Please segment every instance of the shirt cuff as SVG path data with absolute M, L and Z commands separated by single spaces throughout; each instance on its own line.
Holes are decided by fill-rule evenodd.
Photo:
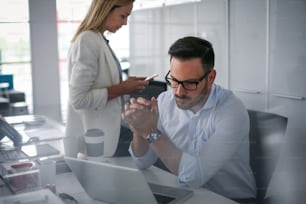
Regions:
M 143 169 L 150 167 L 156 160 L 157 157 L 154 152 L 149 146 L 149 148 L 147 152 L 144 156 L 140 157 L 135 156 L 135 154 L 133 152 L 131 144 L 129 148 L 129 153 L 130 153 L 133 160 L 137 166 L 138 168 Z

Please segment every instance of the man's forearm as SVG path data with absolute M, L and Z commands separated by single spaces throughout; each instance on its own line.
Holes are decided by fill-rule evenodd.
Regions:
M 148 150 L 149 146 L 147 141 L 142 137 L 137 135 L 134 133 L 132 142 L 131 144 L 133 152 L 135 156 L 140 157 L 144 156 Z
M 174 174 L 178 176 L 179 171 L 179 167 L 182 154 L 182 151 L 175 146 L 167 137 L 163 136 L 161 136 L 159 140 L 151 144 L 154 151 L 163 162 L 170 171 Z

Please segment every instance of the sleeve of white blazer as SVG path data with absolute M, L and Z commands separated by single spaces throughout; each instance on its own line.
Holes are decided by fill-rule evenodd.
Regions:
M 88 31 L 81 34 L 77 39 L 71 46 L 69 52 L 69 90 L 70 102 L 72 106 L 76 109 L 94 109 L 92 110 L 102 109 L 106 105 L 108 97 L 107 87 L 95 87 L 95 81 L 97 77 L 100 61 L 103 60 L 106 62 L 105 58 L 101 59 L 103 55 L 100 54 L 102 44 L 101 41 L 102 38 L 96 33 Z

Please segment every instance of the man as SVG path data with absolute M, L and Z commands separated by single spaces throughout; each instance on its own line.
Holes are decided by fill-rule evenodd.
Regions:
M 159 158 L 172 173 L 178 176 L 180 182 L 194 188 L 204 187 L 226 197 L 241 200 L 256 197 L 255 181 L 249 163 L 249 120 L 247 111 L 243 104 L 232 92 L 214 84 L 216 73 L 214 69 L 214 52 L 211 43 L 203 39 L 194 37 L 185 37 L 176 41 L 170 48 L 168 52 L 170 56 L 170 69 L 165 79 L 172 89 L 159 95 L 158 100 L 153 98 L 149 101 L 142 98 L 131 99 L 130 104 L 126 104 L 123 116 L 133 132 L 133 139 L 129 150 L 132 157 L 139 168 L 146 168 L 152 165 Z

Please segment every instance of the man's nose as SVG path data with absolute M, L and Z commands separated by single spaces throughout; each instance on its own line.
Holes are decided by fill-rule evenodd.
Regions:
M 178 84 L 178 85 L 175 92 L 176 92 L 177 95 L 181 95 L 185 93 L 185 90 L 182 84 Z

